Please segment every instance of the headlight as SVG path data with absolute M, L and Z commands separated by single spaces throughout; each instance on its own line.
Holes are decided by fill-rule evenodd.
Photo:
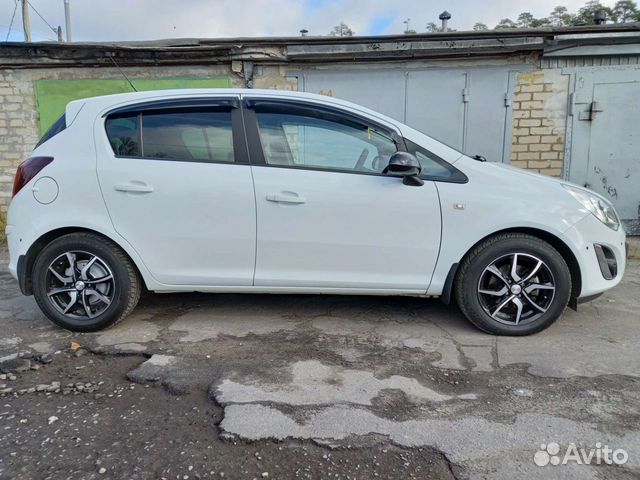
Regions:
M 573 185 L 561 184 L 565 189 L 581 204 L 603 223 L 613 230 L 619 230 L 620 222 L 614 208 L 610 203 L 600 196 L 586 190 L 572 186 Z

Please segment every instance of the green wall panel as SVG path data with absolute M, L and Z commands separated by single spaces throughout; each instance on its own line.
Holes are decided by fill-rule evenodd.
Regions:
M 127 81 L 123 79 L 95 79 L 67 80 L 37 80 L 35 84 L 36 98 L 40 135 L 44 134 L 51 125 L 63 114 L 68 102 L 83 98 L 112 94 L 133 92 Z M 137 90 L 142 91 L 166 89 L 205 88 L 227 88 L 231 86 L 230 78 L 226 77 L 207 77 L 185 78 L 171 78 L 131 79 Z

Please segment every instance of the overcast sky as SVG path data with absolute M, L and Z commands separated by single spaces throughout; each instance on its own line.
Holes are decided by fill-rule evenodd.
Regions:
M 546 16 L 559 3 L 574 12 L 584 4 L 584 0 L 107 0 L 71 0 L 73 41 L 108 41 L 192 37 L 277 36 L 296 36 L 301 28 L 309 29 L 310 35 L 326 35 L 339 21 L 345 21 L 358 35 L 399 34 L 405 29 L 403 21 L 410 17 L 410 28 L 423 32 L 428 22 L 438 22 L 438 15 L 446 8 L 452 15 L 450 26 L 458 30 L 470 30 L 475 22 L 483 22 L 492 28 L 501 19 L 507 17 L 514 19 L 525 10 L 539 17 Z M 63 0 L 30 0 L 31 4 L 52 27 L 64 26 Z M 30 12 L 33 41 L 55 40 L 55 34 L 32 8 Z M 5 40 L 17 0 L 0 0 L 0 42 Z M 23 41 L 21 10 L 18 6 L 9 40 Z M 612 5 L 614 1 L 603 0 L 603 4 Z

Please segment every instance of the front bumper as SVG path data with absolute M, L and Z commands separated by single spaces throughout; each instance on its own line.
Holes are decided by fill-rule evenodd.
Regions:
M 588 215 L 564 233 L 561 238 L 572 250 L 578 262 L 581 273 L 581 290 L 579 296 L 579 302 L 594 297 L 619 284 L 624 274 L 626 259 L 626 235 L 621 225 L 616 232 L 609 228 L 592 215 Z M 602 248 L 610 252 L 615 263 L 616 267 L 615 275 L 606 275 L 607 271 L 603 271 L 602 258 L 599 254 Z

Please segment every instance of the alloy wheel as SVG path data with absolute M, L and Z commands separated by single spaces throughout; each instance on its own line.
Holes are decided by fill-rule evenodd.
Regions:
M 485 313 L 498 322 L 509 325 L 524 325 L 535 321 L 545 313 L 553 302 L 556 286 L 554 277 L 550 269 L 544 261 L 533 255 L 519 252 L 504 255 L 491 262 L 484 270 L 480 276 L 477 291 L 479 302 Z
M 47 296 L 56 309 L 62 314 L 77 319 L 90 319 L 99 315 L 110 306 L 113 300 L 115 291 L 115 281 L 112 271 L 104 260 L 93 254 L 82 251 L 69 251 L 60 255 L 49 265 L 45 279 Z

